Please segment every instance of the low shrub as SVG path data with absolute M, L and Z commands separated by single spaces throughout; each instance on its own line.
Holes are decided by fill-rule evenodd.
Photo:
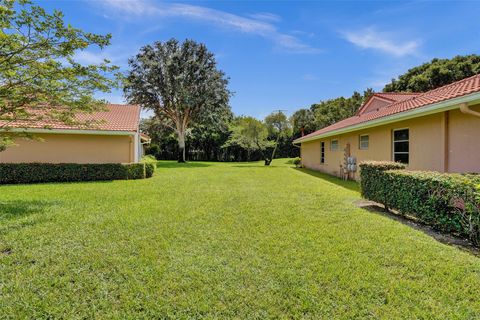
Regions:
M 442 174 L 444 173 L 398 170 L 405 168 L 393 163 L 384 163 L 368 162 L 360 164 L 362 196 L 366 198 L 383 204 L 387 208 L 397 209 L 401 214 L 415 217 L 424 223 L 436 229 L 469 238 L 476 245 L 480 245 L 480 179 L 478 175 Z
M 148 178 L 152 177 L 154 172 L 156 168 L 157 160 L 153 155 L 146 155 L 142 157 L 141 162 L 145 163 L 145 172 L 146 178 Z
M 293 159 L 293 164 L 298 168 L 300 168 L 302 165 L 301 158 L 297 157 L 298 158 Z
M 0 166 L 0 184 L 38 183 L 45 182 L 64 182 L 87 181 L 112 180 L 142 179 L 151 176 L 152 172 L 150 166 L 144 163 L 115 164 L 84 164 L 64 163 L 60 164 L 40 163 L 2 163 Z
M 157 162 L 157 158 L 156 160 L 155 156 L 151 155 L 145 155 L 141 158 L 140 162 L 149 163 Z
M 147 162 L 149 163 L 145 163 L 145 177 L 148 178 L 152 177 L 154 172 L 156 168 L 156 161 L 155 163 L 151 162 Z
M 126 178 L 124 179 L 144 179 L 146 176 L 145 163 L 134 163 L 132 164 L 122 164 L 122 166 L 126 171 Z
M 369 161 L 360 163 L 360 178 L 362 197 L 381 203 L 385 205 L 386 192 L 390 191 L 384 187 L 386 184 L 384 172 L 388 170 L 399 170 L 407 168 L 404 164 L 394 162 L 378 161 Z

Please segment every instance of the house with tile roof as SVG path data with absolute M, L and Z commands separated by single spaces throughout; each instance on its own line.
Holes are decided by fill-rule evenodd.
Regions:
M 293 142 L 300 145 L 302 162 L 304 167 L 343 177 L 358 179 L 357 163 L 368 160 L 401 162 L 408 165 L 409 170 L 426 170 L 444 172 L 480 172 L 480 74 L 448 85 L 423 93 L 375 93 L 367 100 L 354 116 L 343 120 L 297 139 Z
M 8 124 L 8 132 L 23 132 L 32 133 L 36 139 L 25 139 L 19 138 L 15 140 L 15 145 L 0 153 L 0 163 L 20 163 L 29 162 L 52 163 L 125 163 L 138 162 L 143 153 L 143 145 L 149 141 L 148 136 L 142 135 L 139 130 L 140 118 L 140 107 L 136 105 L 107 104 L 104 110 L 91 113 L 80 113 L 76 115 L 78 124 L 67 124 L 63 122 L 50 120 L 18 120 Z M 89 126 L 79 125 L 87 123 L 91 122 Z

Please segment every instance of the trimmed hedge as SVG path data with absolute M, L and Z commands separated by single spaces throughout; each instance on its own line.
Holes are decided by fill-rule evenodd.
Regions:
M 145 177 L 148 178 L 152 177 L 154 172 L 156 168 L 156 163 L 148 162 L 149 163 L 144 163 L 145 165 Z
M 381 203 L 387 208 L 397 209 L 401 214 L 415 217 L 424 223 L 436 229 L 469 238 L 475 245 L 480 245 L 480 176 L 476 175 L 446 174 L 435 172 L 411 171 L 402 170 L 404 166 L 396 163 L 376 162 L 365 162 L 360 164 L 362 196 L 367 199 Z
M 385 204 L 387 196 L 390 191 L 388 188 L 384 188 L 385 182 L 383 173 L 388 170 L 401 170 L 407 168 L 404 164 L 393 162 L 387 162 L 372 161 L 368 162 L 363 162 L 359 164 L 360 170 L 360 178 L 362 197 L 384 204 L 388 210 L 388 208 Z
M 45 182 L 64 182 L 87 181 L 112 180 L 118 180 L 141 179 L 148 178 L 153 175 L 154 165 L 142 163 L 116 164 L 84 164 L 64 163 L 60 164 L 40 163 L 4 163 L 0 165 L 0 184 L 38 183 Z

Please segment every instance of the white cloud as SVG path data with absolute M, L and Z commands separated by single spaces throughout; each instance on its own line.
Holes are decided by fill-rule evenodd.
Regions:
M 144 1 L 130 0 L 103 0 L 104 4 L 105 4 L 114 9 L 120 10 L 132 14 L 137 15 L 148 14 L 156 8 L 150 3 Z
M 141 18 L 148 16 L 182 18 L 195 20 L 213 24 L 225 28 L 234 30 L 239 32 L 251 34 L 263 37 L 272 41 L 278 46 L 291 52 L 302 53 L 314 53 L 319 51 L 319 50 L 303 42 L 295 36 L 283 33 L 279 31 L 273 22 L 277 22 L 280 17 L 267 13 L 261 13 L 248 17 L 244 17 L 226 12 L 205 7 L 187 4 L 173 3 L 175 4 L 155 3 L 149 2 L 145 0 L 133 0 L 129 1 L 117 0 L 103 0 L 103 4 L 116 11 L 122 13 L 127 18 L 131 18 L 132 15 Z
M 135 54 L 141 46 L 134 44 L 130 43 L 129 45 L 113 45 L 109 46 L 102 50 L 97 48 L 89 49 L 82 50 L 75 53 L 74 60 L 82 64 L 97 64 L 101 63 L 106 59 L 110 61 L 114 65 L 124 68 L 128 65 L 128 59 L 134 56 Z
M 374 28 L 370 27 L 356 31 L 352 31 L 342 32 L 343 37 L 348 41 L 357 46 L 364 49 L 374 49 L 398 57 L 416 54 L 420 44 L 419 42 L 414 40 L 408 41 L 400 41 L 396 40 L 394 35 L 384 32 L 379 32 Z
M 96 53 L 89 51 L 88 51 L 82 50 L 84 51 L 80 51 L 76 52 L 75 57 L 74 57 L 77 62 L 84 64 L 99 64 L 105 61 L 104 60 L 104 59 L 111 60 L 104 52 Z
M 281 17 L 277 15 L 271 13 L 265 12 L 262 12 L 258 13 L 250 14 L 249 17 L 253 18 L 253 19 L 272 22 L 277 22 L 281 21 Z

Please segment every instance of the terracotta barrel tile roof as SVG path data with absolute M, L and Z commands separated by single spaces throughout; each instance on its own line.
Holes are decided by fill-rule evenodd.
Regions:
M 336 123 L 295 140 L 295 142 L 300 142 L 305 139 L 325 134 L 332 131 L 363 123 L 384 117 L 426 106 L 436 103 L 463 96 L 473 93 L 480 92 L 480 75 L 476 75 L 450 84 L 427 92 L 416 95 L 413 97 L 393 103 L 387 107 L 381 109 L 377 111 L 363 114 L 345 119 Z
M 380 92 L 378 93 L 374 93 L 374 95 L 397 102 L 407 100 L 417 96 L 421 94 L 422 93 L 413 93 L 407 92 L 409 93 L 397 92 L 391 92 L 383 93 L 385 92 Z
M 136 105 L 107 104 L 105 110 L 91 113 L 81 113 L 77 114 L 76 118 L 79 122 L 94 121 L 90 126 L 86 127 L 79 125 L 72 125 L 49 119 L 43 120 L 19 120 L 12 123 L 8 124 L 9 127 L 14 128 L 45 129 L 70 130 L 87 130 L 110 131 L 137 131 L 140 119 L 140 106 Z

